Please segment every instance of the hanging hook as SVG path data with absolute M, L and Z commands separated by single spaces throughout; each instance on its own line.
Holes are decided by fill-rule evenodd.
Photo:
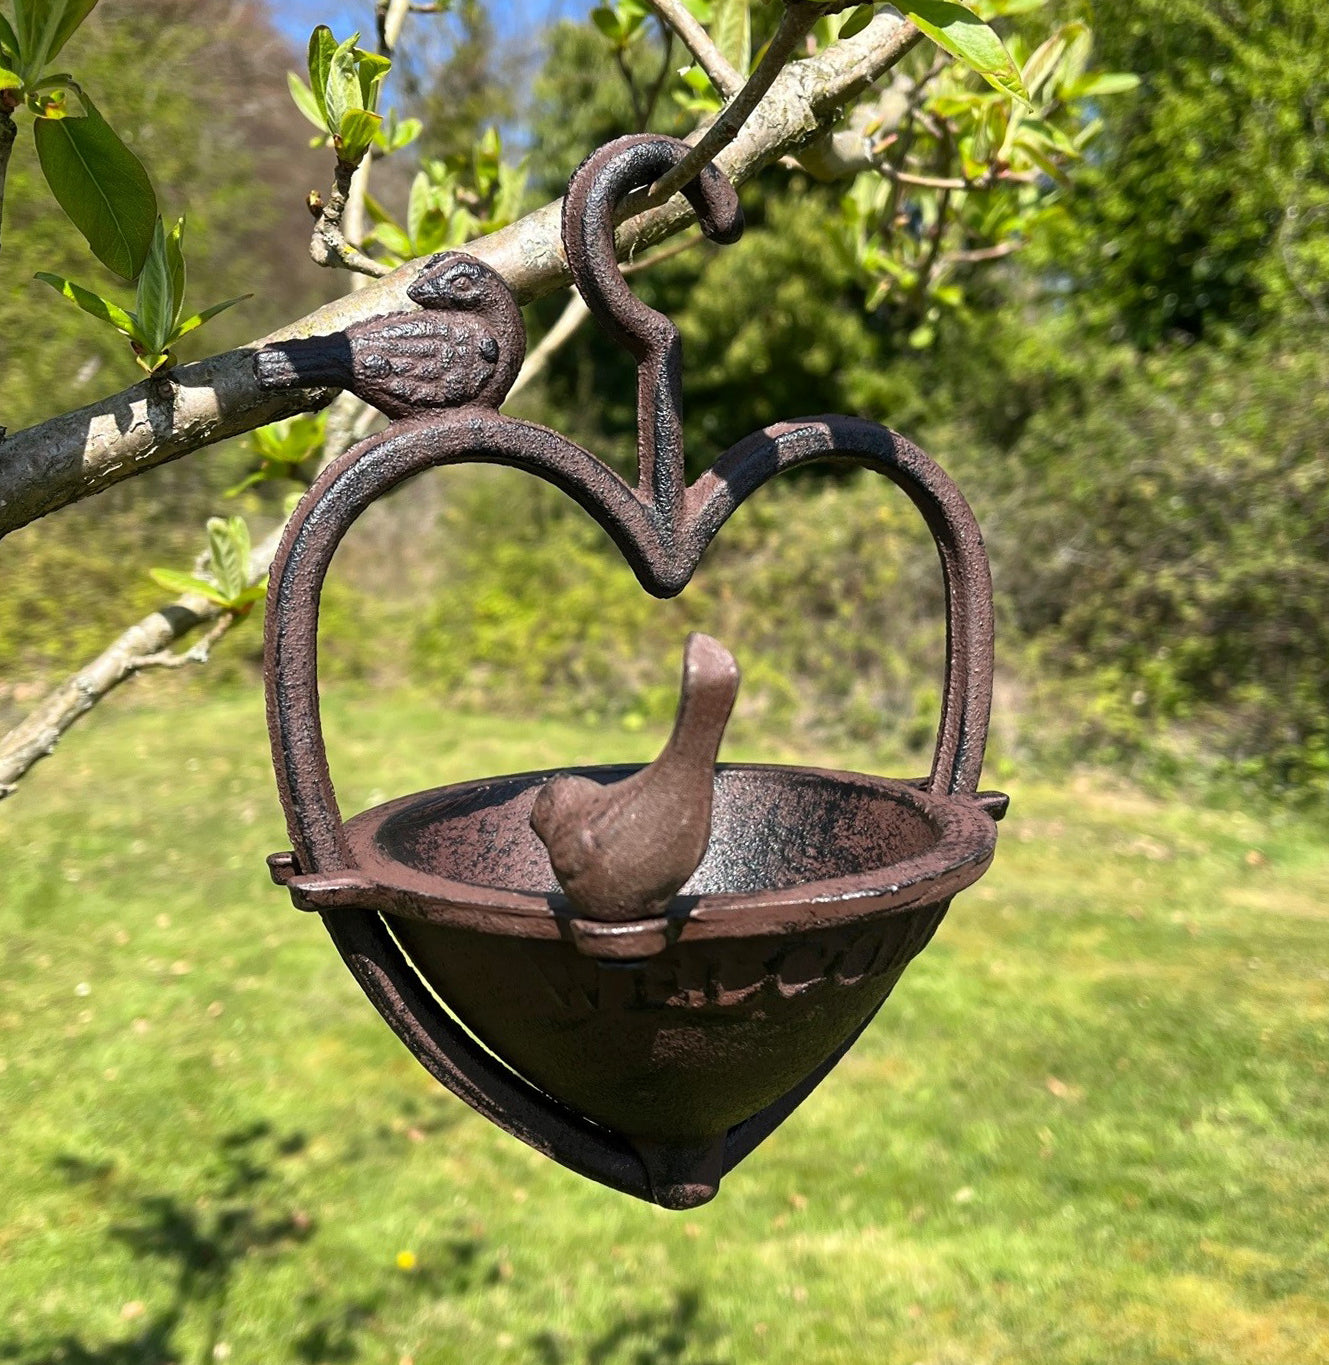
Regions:
M 677 139 L 644 133 L 623 137 L 600 149 L 581 164 L 572 175 L 562 211 L 562 235 L 566 257 L 577 288 L 599 325 L 638 362 L 638 494 L 660 514 L 660 527 L 672 525 L 683 493 L 684 475 L 681 424 L 681 347 L 679 331 L 670 319 L 635 297 L 618 267 L 614 234 L 616 208 L 631 191 L 650 186 L 687 154 L 689 145 Z M 726 244 L 738 240 L 743 230 L 743 216 L 736 191 L 715 165 L 708 165 L 681 190 L 695 208 L 701 229 L 709 239 Z
M 587 158 L 572 175 L 562 210 L 562 235 L 567 260 L 577 288 L 600 325 L 640 362 L 654 349 L 665 347 L 676 330 L 668 319 L 634 297 L 618 267 L 614 239 L 614 211 L 632 190 L 647 188 L 683 159 L 690 149 L 681 139 L 641 133 L 616 139 Z M 681 189 L 696 211 L 703 234 L 725 245 L 738 240 L 745 226 L 736 191 L 715 165 L 708 165 Z

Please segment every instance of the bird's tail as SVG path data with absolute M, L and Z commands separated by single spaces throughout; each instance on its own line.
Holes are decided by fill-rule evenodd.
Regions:
M 347 389 L 353 382 L 352 356 L 349 344 L 344 334 L 324 337 L 286 340 L 263 348 L 254 354 L 254 370 L 259 386 L 265 389 L 299 388 L 329 386 Z

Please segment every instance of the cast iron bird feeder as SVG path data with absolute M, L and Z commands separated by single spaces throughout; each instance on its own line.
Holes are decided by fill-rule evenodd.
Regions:
M 858 1037 L 959 893 L 989 867 L 1005 796 L 978 792 L 993 672 L 991 581 L 978 525 L 958 489 L 933 460 L 889 429 L 849 416 L 822 416 L 779 423 L 745 437 L 685 486 L 680 415 L 681 348 L 675 325 L 634 297 L 615 264 L 614 211 L 628 193 L 657 181 L 687 150 L 672 138 L 628 136 L 596 152 L 573 175 L 563 209 L 563 244 L 574 281 L 598 323 L 638 365 L 638 476 L 635 487 L 565 436 L 497 412 L 524 358 L 525 336 L 517 303 L 495 271 L 458 251 L 432 257 L 408 292 L 421 309 L 354 325 L 343 334 L 265 348 L 254 362 L 263 387 L 338 384 L 383 409 L 392 422 L 326 468 L 295 510 L 272 568 L 266 630 L 267 703 L 275 770 L 294 851 L 269 860 L 298 907 L 318 912 L 356 980 L 399 1037 L 433 1075 L 485 1117 L 571 1169 L 665 1208 L 693 1208 L 818 1085 Z M 337 543 L 363 509 L 403 480 L 429 467 L 481 461 L 517 467 L 562 488 L 607 530 L 647 591 L 664 599 L 684 589 L 707 546 L 736 507 L 770 478 L 819 459 L 873 468 L 903 489 L 923 515 L 939 550 L 946 591 L 948 646 L 939 735 L 930 776 L 908 781 L 798 767 L 713 763 L 738 680 L 732 658 L 707 636 L 688 639 L 680 714 L 670 744 L 655 764 L 485 778 L 402 797 L 342 822 L 328 770 L 317 693 L 316 638 L 321 587 Z M 684 189 L 708 238 L 732 243 L 743 230 L 736 192 L 712 165 Z

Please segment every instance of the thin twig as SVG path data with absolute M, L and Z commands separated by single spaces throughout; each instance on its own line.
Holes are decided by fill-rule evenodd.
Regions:
M 825 6 L 801 1 L 787 5 L 777 29 L 750 78 L 724 108 L 683 158 L 643 195 L 632 196 L 624 207 L 624 217 L 661 205 L 712 161 L 718 152 L 733 141 L 767 92 L 800 42 L 825 12 Z
M 309 248 L 311 258 L 319 266 L 348 269 L 364 276 L 380 278 L 392 273 L 392 268 L 367 256 L 360 248 L 347 239 L 343 226 L 348 207 L 352 202 L 353 182 L 359 168 L 337 159 L 334 185 L 327 202 L 311 196 L 311 209 L 317 217 Z M 367 156 L 361 166 L 368 162 Z
M 614 52 L 615 61 L 626 88 L 632 106 L 634 123 L 639 131 L 644 131 L 646 118 L 635 78 L 627 59 L 625 48 L 616 45 Z
M 620 273 L 626 276 L 641 272 L 684 253 L 706 242 L 705 237 L 698 233 L 638 259 L 629 260 L 620 267 Z
M 939 261 L 937 267 L 939 273 L 955 265 L 984 263 L 1009 256 L 1025 248 L 1028 243 L 1022 239 L 1008 239 L 1007 241 L 984 248 L 962 249 L 948 254 Z
M 206 664 L 209 660 L 211 649 L 244 615 L 226 610 L 208 632 L 190 648 L 182 651 L 163 650 L 148 654 L 131 657 L 127 662 L 127 668 L 134 673 L 151 668 L 178 668 L 193 664 Z
M 644 114 L 641 123 L 641 131 L 646 131 L 658 105 L 659 99 L 671 73 L 674 36 L 673 31 L 661 22 L 660 26 L 663 46 L 660 66 L 656 78 L 647 89 Z
M 920 308 L 925 298 L 928 284 L 937 261 L 949 211 L 952 191 L 948 189 L 941 192 L 937 206 L 937 216 L 929 235 L 927 252 L 918 272 L 917 281 L 914 287 L 912 301 L 915 308 Z
M 729 100 L 743 88 L 744 82 L 743 76 L 725 57 L 711 39 L 705 29 L 680 0 L 645 0 L 664 25 L 679 37 L 722 97 Z
M 510 402 L 544 370 L 557 350 L 569 340 L 590 314 L 579 293 L 574 289 L 559 317 L 537 345 L 528 353 L 516 379 L 508 394 L 506 402 Z
M 899 170 L 883 162 L 878 168 L 885 178 L 904 185 L 946 191 L 971 191 L 987 189 L 998 183 L 1016 183 L 1023 184 L 1036 183 L 1038 177 L 1029 173 L 1000 171 L 994 164 L 978 178 L 925 176 Z
M 576 332 L 589 316 L 589 311 L 579 293 L 574 288 L 561 314 L 541 340 L 528 354 L 505 401 L 510 402 L 540 374 L 546 369 L 551 358 Z M 621 267 L 621 272 L 624 276 L 640 272 L 692 249 L 706 240 L 698 234 Z

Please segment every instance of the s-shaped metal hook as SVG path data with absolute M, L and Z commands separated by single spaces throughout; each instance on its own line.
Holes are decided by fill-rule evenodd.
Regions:
M 614 236 L 614 212 L 629 192 L 652 185 L 691 149 L 682 140 L 643 133 L 623 137 L 603 147 L 584 161 L 572 175 L 562 211 L 562 235 L 565 253 L 576 286 L 599 325 L 638 361 L 638 496 L 658 513 L 661 527 L 675 524 L 684 489 L 684 457 L 681 427 L 681 341 L 674 322 L 635 297 L 618 267 Z M 743 232 L 743 217 L 736 190 L 714 165 L 708 165 L 681 189 L 695 209 L 704 236 L 723 244 L 736 242 Z

